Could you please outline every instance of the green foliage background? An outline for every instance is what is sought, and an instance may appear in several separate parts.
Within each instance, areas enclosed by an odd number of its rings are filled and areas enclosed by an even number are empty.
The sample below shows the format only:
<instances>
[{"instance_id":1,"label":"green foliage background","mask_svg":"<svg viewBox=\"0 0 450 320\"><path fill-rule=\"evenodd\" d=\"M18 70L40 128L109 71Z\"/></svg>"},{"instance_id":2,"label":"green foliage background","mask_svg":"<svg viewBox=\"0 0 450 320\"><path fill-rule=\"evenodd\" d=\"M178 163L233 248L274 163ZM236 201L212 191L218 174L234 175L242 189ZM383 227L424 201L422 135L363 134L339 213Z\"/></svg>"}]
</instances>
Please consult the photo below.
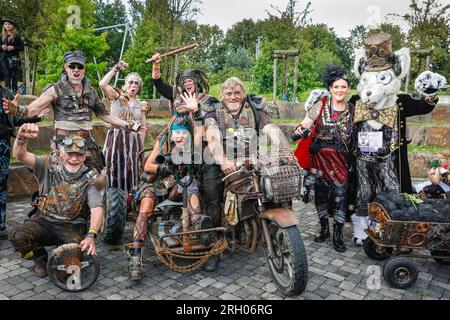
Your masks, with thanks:
<instances>
[{"instance_id":1,"label":"green foliage background","mask_svg":"<svg viewBox=\"0 0 450 320\"><path fill-rule=\"evenodd\" d=\"M272 7L264 20L242 19L225 32L215 25L200 25L194 20L198 13L200 0L128 0L129 6L125 6L122 0L0 0L0 12L17 20L20 32L30 49L31 65L35 71L37 82L36 94L47 84L57 81L62 70L63 55L66 51L78 49L84 51L88 57L87 73L94 85L98 85L98 77L102 77L118 60L122 46L124 28L118 28L98 33L94 28L129 23L134 43L129 36L125 43L125 59L130 65L128 72L139 72L145 82L144 97L152 97L151 67L143 62L157 51L163 52L194 42L199 43L199 48L180 55L178 59L170 58L164 60L162 67L163 80L173 84L176 73L188 68L200 69L208 74L211 85L219 84L231 76L238 76L248 83L251 90L258 94L271 96L273 83L273 50L300 50L297 98L303 101L309 90L322 86L321 74L326 66L331 63L343 65L351 73L354 49L361 47L363 39L373 33L382 31L392 34L394 51L406 45L412 49L433 48L431 59L432 70L440 73L450 79L450 57L448 43L450 36L449 5L443 0L410 0L409 10L401 15L388 15L381 24L370 28L362 26L350 26L350 37L340 37L327 25L314 23L309 16L315 5L309 2L290 0L286 8ZM81 19L80 28L73 29L66 27L72 13L66 9L74 5L80 7ZM292 99L294 76L294 59L286 61L287 75L287 93ZM428 67L423 64L424 60L413 55L411 81L422 71ZM278 99L282 96L285 61L279 60L277 73ZM255 57L256 44L259 38L261 56ZM405 23L410 27L406 31L400 28L399 23ZM99 63L94 64L94 56ZM356 85L357 79L351 81Z\"/></svg>"}]
</instances>

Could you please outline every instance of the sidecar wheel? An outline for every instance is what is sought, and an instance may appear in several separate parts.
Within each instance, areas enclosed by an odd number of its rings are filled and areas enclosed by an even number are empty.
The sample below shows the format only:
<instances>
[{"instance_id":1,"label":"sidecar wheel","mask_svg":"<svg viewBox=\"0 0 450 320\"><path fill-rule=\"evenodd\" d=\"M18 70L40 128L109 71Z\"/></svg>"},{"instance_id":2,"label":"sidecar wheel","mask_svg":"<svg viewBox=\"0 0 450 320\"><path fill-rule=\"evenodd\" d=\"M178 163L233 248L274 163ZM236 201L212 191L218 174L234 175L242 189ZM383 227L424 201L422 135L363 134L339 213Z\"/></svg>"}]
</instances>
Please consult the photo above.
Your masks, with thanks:
<instances>
[{"instance_id":1,"label":"sidecar wheel","mask_svg":"<svg viewBox=\"0 0 450 320\"><path fill-rule=\"evenodd\" d=\"M300 233L296 225L286 228L282 228L273 222L268 221L268 225L272 244L274 249L275 256L271 258L266 249L266 255L268 260L270 273L273 280L279 290L287 296L292 296L301 294L306 288L308 277L308 264L306 252Z\"/></svg>"},{"instance_id":2,"label":"sidecar wheel","mask_svg":"<svg viewBox=\"0 0 450 320\"><path fill-rule=\"evenodd\" d=\"M392 287L400 289L406 289L413 285L417 281L418 275L418 270L414 263L410 259L402 257L397 257L388 261L384 267L383 274L385 279Z\"/></svg>"},{"instance_id":3,"label":"sidecar wheel","mask_svg":"<svg viewBox=\"0 0 450 320\"><path fill-rule=\"evenodd\" d=\"M393 250L392 248L386 247L380 247L375 244L371 239L372 238L368 237L364 240L363 245L364 251L366 255L370 258L374 260L382 261L388 259Z\"/></svg>"}]
</instances>

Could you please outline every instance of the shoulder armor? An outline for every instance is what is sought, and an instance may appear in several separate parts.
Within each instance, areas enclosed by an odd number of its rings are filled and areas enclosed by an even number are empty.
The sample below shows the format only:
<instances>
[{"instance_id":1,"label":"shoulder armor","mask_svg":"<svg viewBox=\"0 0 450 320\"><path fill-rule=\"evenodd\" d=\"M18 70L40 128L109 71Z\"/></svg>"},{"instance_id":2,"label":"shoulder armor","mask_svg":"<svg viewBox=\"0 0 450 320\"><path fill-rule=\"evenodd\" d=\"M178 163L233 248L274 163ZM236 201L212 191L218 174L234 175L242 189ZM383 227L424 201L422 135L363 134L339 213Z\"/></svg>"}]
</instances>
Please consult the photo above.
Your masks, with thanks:
<instances>
[{"instance_id":1,"label":"shoulder armor","mask_svg":"<svg viewBox=\"0 0 450 320\"><path fill-rule=\"evenodd\" d=\"M87 174L91 174L91 172L93 176L89 179L89 185L91 186L95 186L98 191L101 191L105 189L107 184L107 180L106 176L100 173L95 169L93 169Z\"/></svg>"},{"instance_id":2,"label":"shoulder armor","mask_svg":"<svg viewBox=\"0 0 450 320\"><path fill-rule=\"evenodd\" d=\"M330 98L330 94L327 90L315 89L310 94L305 104L305 110L308 112L317 102L321 101L322 97L326 96L326 97Z\"/></svg>"},{"instance_id":3,"label":"shoulder armor","mask_svg":"<svg viewBox=\"0 0 450 320\"><path fill-rule=\"evenodd\" d=\"M206 112L210 112L215 110L219 105L220 104L219 100L213 97L209 96L207 100L205 102L201 103L201 109Z\"/></svg>"}]
</instances>

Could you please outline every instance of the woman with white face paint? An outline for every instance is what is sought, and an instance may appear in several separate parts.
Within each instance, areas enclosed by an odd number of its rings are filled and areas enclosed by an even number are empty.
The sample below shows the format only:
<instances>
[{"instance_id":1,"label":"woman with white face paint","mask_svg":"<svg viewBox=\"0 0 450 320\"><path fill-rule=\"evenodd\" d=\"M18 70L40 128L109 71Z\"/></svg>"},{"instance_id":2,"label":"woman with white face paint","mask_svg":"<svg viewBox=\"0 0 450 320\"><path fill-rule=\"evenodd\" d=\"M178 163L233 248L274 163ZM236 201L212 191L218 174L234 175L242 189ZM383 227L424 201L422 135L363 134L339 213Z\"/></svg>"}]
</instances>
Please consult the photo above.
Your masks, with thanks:
<instances>
[{"instance_id":1,"label":"woman with white face paint","mask_svg":"<svg viewBox=\"0 0 450 320\"><path fill-rule=\"evenodd\" d=\"M143 131L138 132L125 130L124 128L113 125L109 130L106 137L104 148L104 153L106 165L106 174L108 178L108 188L121 188L125 193L125 197L133 188L137 187L142 170L143 155L138 156L144 148L145 132ZM141 77L136 73L131 73L127 75L123 89L116 89L109 85L112 78L120 71L128 68L128 64L124 61L119 61L105 77L100 82L100 86L111 105L111 114L123 120L138 122L144 127L146 122L146 104L138 100L138 96L144 86Z\"/></svg>"}]
</instances>

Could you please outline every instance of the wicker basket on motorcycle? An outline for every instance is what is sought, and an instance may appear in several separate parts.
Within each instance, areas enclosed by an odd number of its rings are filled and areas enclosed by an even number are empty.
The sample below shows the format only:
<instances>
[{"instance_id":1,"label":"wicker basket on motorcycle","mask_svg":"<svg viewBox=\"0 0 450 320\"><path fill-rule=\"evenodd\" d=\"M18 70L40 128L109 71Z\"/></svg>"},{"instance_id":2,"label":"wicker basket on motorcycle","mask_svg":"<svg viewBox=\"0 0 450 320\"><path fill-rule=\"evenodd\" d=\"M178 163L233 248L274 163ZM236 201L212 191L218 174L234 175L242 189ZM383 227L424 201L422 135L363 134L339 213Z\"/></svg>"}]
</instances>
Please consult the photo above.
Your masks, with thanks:
<instances>
[{"instance_id":1,"label":"wicker basket on motorcycle","mask_svg":"<svg viewBox=\"0 0 450 320\"><path fill-rule=\"evenodd\" d=\"M279 203L289 202L300 197L302 178L302 173L297 161L292 152L287 149L282 149L275 152L261 153L259 160L263 165L263 169L261 175L262 183L266 196L269 196L271 201L278 204Z\"/></svg>"},{"instance_id":2,"label":"wicker basket on motorcycle","mask_svg":"<svg viewBox=\"0 0 450 320\"><path fill-rule=\"evenodd\" d=\"M377 245L385 247L437 250L450 251L450 223L426 221L394 221L388 211L381 203L374 202L369 204L369 224L367 232L370 237Z\"/></svg>"}]
</instances>

